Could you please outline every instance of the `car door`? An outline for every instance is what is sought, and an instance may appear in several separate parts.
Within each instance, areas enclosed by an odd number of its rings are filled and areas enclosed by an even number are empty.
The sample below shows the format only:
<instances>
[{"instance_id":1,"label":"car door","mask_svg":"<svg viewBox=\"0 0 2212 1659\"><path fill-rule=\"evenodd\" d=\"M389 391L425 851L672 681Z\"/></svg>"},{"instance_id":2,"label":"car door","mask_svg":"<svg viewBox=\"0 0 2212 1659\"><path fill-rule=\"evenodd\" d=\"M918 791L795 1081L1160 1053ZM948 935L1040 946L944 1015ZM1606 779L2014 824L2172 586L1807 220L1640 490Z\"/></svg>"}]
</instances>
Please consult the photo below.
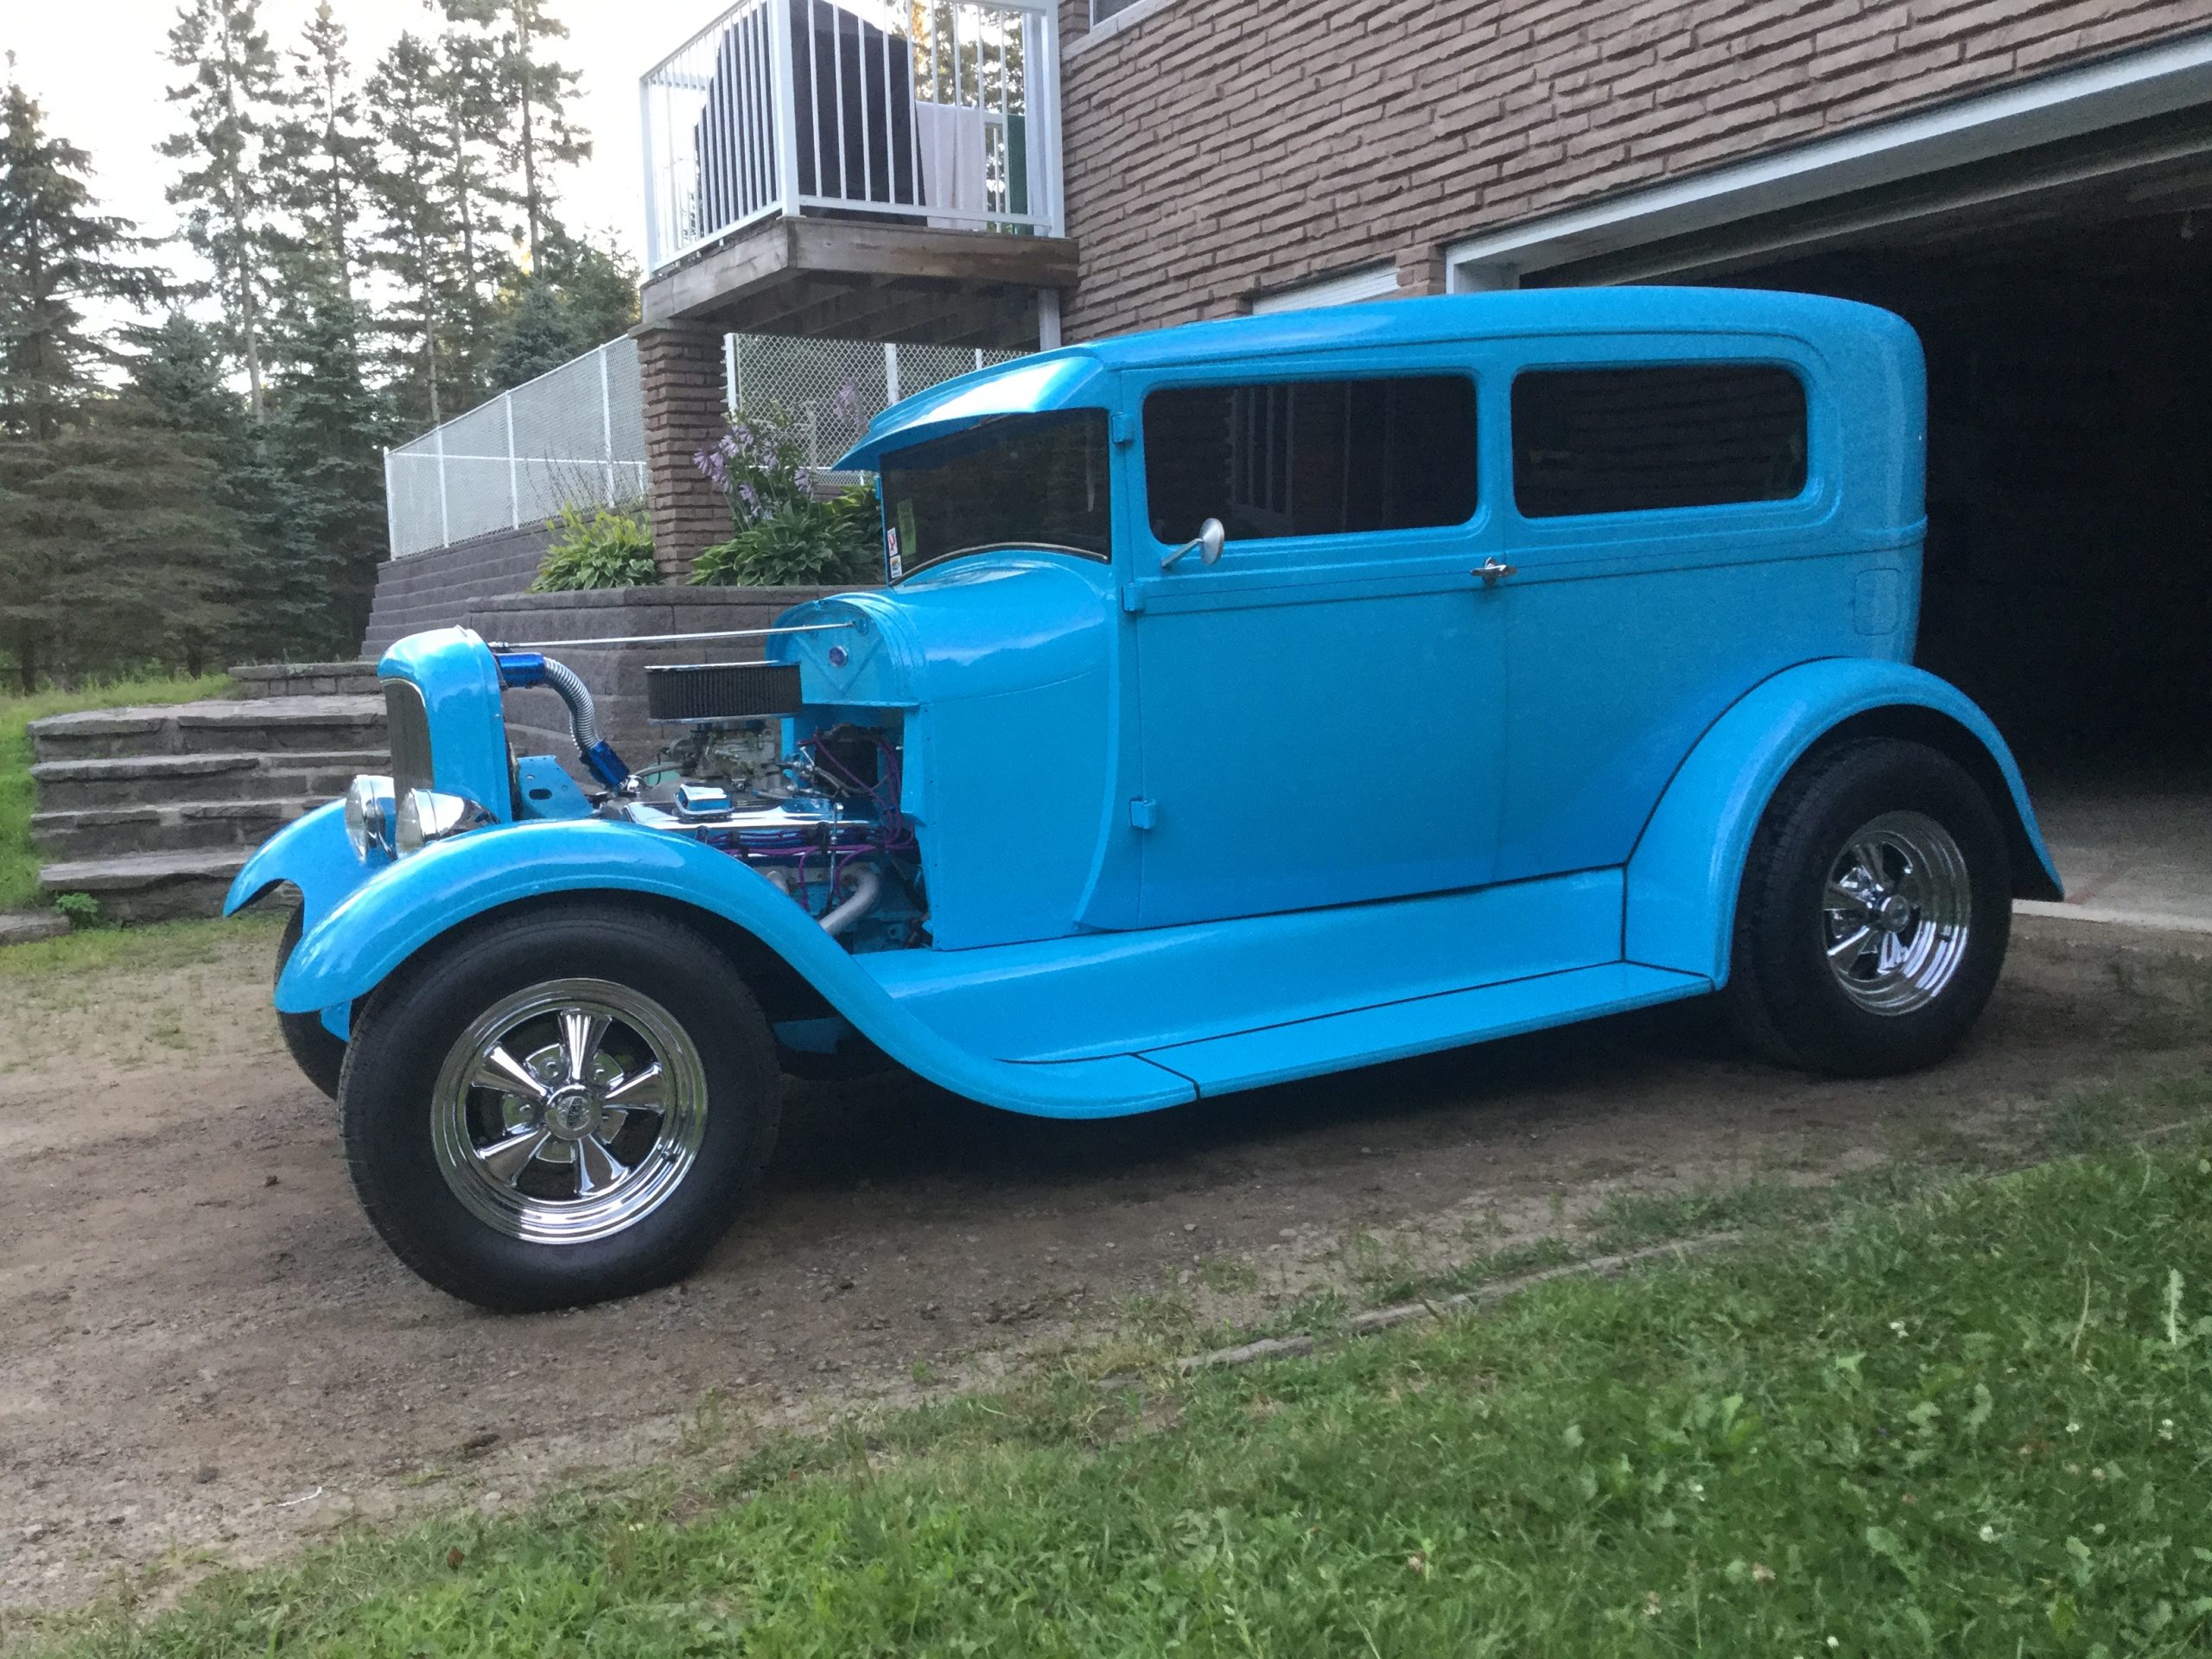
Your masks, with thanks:
<instances>
[{"instance_id":1,"label":"car door","mask_svg":"<svg viewBox=\"0 0 2212 1659\"><path fill-rule=\"evenodd\" d=\"M1505 880L1618 864L1627 859L1664 785L1702 731L1754 684L1794 663L1865 649L1853 630L1854 549L1838 534L1833 412L1819 395L1821 362L1805 343L1780 336L1660 335L1531 341L1489 379L1497 517L1510 526L1511 623L1505 715L1514 732L1495 875Z\"/></svg>"},{"instance_id":2,"label":"car door","mask_svg":"<svg viewBox=\"0 0 2212 1659\"><path fill-rule=\"evenodd\" d=\"M1134 564L1123 605L1132 613L1141 790L1130 810L1141 839L1139 925L1161 925L1470 887L1491 880L1499 809L1504 657L1501 599L1477 573L1493 536L1478 485L1475 365L1449 357L1411 362L1399 353L1387 359L1321 357L1132 377L1124 416L1140 437L1125 545ZM1217 563L1182 547L1209 518L1223 520L1228 537Z\"/></svg>"}]
</instances>

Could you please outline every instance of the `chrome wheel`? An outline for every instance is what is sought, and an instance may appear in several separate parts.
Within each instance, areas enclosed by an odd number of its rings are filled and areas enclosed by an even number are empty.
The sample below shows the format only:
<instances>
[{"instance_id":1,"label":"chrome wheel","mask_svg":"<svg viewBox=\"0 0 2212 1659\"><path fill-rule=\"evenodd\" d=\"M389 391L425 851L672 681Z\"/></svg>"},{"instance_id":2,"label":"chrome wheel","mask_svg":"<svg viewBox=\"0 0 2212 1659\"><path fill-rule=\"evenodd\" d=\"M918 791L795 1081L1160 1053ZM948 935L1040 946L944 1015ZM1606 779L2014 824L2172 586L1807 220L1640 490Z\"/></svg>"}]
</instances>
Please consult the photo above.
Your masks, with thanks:
<instances>
[{"instance_id":1,"label":"chrome wheel","mask_svg":"<svg viewBox=\"0 0 2212 1659\"><path fill-rule=\"evenodd\" d=\"M1874 1014L1907 1014L1932 1002L1950 982L1967 953L1972 915L1972 893L1966 859L1954 837L1936 820L1917 811L1880 814L1853 834L1831 868L1821 903L1826 957L1837 982L1857 1005Z\"/></svg>"},{"instance_id":2,"label":"chrome wheel","mask_svg":"<svg viewBox=\"0 0 2212 1659\"><path fill-rule=\"evenodd\" d=\"M474 1216L511 1237L535 1243L581 1243L607 1237L633 1225L674 1193L696 1161L705 1129L706 1090L702 1057L684 1030L659 1003L622 984L595 979L568 979L540 984L505 998L471 1023L448 1054L435 1088L431 1128L435 1160L447 1185Z\"/></svg>"}]
</instances>

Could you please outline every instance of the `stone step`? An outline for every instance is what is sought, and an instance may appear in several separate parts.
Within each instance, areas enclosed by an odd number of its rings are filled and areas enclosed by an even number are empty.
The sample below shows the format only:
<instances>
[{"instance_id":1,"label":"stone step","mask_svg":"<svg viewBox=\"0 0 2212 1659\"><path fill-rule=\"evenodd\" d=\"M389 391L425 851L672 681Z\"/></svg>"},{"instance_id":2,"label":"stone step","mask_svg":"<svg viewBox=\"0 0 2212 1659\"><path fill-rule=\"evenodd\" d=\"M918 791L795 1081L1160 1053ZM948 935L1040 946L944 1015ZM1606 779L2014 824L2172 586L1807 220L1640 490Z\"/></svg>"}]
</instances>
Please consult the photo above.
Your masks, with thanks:
<instances>
[{"instance_id":1,"label":"stone step","mask_svg":"<svg viewBox=\"0 0 2212 1659\"><path fill-rule=\"evenodd\" d=\"M219 915L229 886L247 857L247 849L235 848L139 855L52 864L40 871L41 887L50 895L86 893L98 899L105 919L136 923Z\"/></svg>"},{"instance_id":2,"label":"stone step","mask_svg":"<svg viewBox=\"0 0 2212 1659\"><path fill-rule=\"evenodd\" d=\"M29 943L58 937L71 931L71 925L67 918L57 912L0 912L0 946Z\"/></svg>"},{"instance_id":3,"label":"stone step","mask_svg":"<svg viewBox=\"0 0 2212 1659\"><path fill-rule=\"evenodd\" d=\"M338 662L237 665L227 670L230 677L241 689L244 697L254 699L278 699L316 696L373 696L378 694L376 664L370 659Z\"/></svg>"},{"instance_id":4,"label":"stone step","mask_svg":"<svg viewBox=\"0 0 2212 1659\"><path fill-rule=\"evenodd\" d=\"M107 858L132 854L256 847L287 824L332 798L325 794L245 800L195 800L37 812L29 822L34 846L45 856L64 861Z\"/></svg>"},{"instance_id":5,"label":"stone step","mask_svg":"<svg viewBox=\"0 0 2212 1659\"><path fill-rule=\"evenodd\" d=\"M35 760L41 762L175 754L232 754L243 753L322 753L380 747L384 742L384 702L378 696L277 697L207 702L165 707L137 707L53 715L30 723Z\"/></svg>"},{"instance_id":6,"label":"stone step","mask_svg":"<svg viewBox=\"0 0 2212 1659\"><path fill-rule=\"evenodd\" d=\"M175 754L43 761L31 768L41 812L73 812L136 806L149 803L247 802L301 798L332 798L343 793L356 775L389 772L389 753L379 748L274 753L236 753Z\"/></svg>"}]
</instances>

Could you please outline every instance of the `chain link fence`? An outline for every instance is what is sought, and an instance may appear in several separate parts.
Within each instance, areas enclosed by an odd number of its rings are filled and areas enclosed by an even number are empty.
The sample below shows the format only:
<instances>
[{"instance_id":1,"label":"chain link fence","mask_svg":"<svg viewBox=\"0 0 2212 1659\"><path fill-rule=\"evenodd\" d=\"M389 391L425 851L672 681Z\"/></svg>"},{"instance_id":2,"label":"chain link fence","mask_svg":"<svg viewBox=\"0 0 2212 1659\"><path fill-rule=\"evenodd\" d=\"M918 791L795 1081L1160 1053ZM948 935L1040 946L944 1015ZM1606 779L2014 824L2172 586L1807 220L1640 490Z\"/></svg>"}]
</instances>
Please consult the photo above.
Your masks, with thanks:
<instances>
[{"instance_id":1,"label":"chain link fence","mask_svg":"<svg viewBox=\"0 0 2212 1659\"><path fill-rule=\"evenodd\" d=\"M646 489L645 452L638 346L627 337L615 340L385 453L391 556L401 557L554 518L567 505L610 504L642 498Z\"/></svg>"},{"instance_id":2,"label":"chain link fence","mask_svg":"<svg viewBox=\"0 0 2212 1659\"><path fill-rule=\"evenodd\" d=\"M788 420L801 442L806 465L824 468L857 442L870 420L899 398L975 370L1014 359L1020 353L939 346L732 334L725 340L726 399L733 409Z\"/></svg>"},{"instance_id":3,"label":"chain link fence","mask_svg":"<svg viewBox=\"0 0 2212 1659\"><path fill-rule=\"evenodd\" d=\"M641 500L648 488L640 372L636 341L620 338L385 453L391 557L399 558L556 518L563 506L613 505ZM873 417L900 397L1020 353L949 346L733 334L725 339L725 392L730 407L787 422L801 441L807 466L824 467L854 445Z\"/></svg>"}]
</instances>

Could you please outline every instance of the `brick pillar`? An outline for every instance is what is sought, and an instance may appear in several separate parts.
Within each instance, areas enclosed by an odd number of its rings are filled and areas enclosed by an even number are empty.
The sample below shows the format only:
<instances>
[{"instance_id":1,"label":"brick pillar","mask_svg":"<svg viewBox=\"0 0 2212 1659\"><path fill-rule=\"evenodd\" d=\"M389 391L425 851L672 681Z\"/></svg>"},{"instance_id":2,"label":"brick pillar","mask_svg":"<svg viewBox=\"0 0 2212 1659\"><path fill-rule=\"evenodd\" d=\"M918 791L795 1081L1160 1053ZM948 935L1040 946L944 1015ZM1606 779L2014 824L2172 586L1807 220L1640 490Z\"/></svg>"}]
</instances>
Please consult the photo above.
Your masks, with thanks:
<instances>
[{"instance_id":1,"label":"brick pillar","mask_svg":"<svg viewBox=\"0 0 2212 1659\"><path fill-rule=\"evenodd\" d=\"M730 518L726 501L696 470L692 457L723 429L725 390L721 331L696 323L657 324L639 330L648 489L657 565L664 582L684 582L696 554L729 534Z\"/></svg>"},{"instance_id":2,"label":"brick pillar","mask_svg":"<svg viewBox=\"0 0 2212 1659\"><path fill-rule=\"evenodd\" d=\"M1400 252L1395 262L1400 296L1438 296L1448 292L1448 275L1441 247L1425 245Z\"/></svg>"}]
</instances>

